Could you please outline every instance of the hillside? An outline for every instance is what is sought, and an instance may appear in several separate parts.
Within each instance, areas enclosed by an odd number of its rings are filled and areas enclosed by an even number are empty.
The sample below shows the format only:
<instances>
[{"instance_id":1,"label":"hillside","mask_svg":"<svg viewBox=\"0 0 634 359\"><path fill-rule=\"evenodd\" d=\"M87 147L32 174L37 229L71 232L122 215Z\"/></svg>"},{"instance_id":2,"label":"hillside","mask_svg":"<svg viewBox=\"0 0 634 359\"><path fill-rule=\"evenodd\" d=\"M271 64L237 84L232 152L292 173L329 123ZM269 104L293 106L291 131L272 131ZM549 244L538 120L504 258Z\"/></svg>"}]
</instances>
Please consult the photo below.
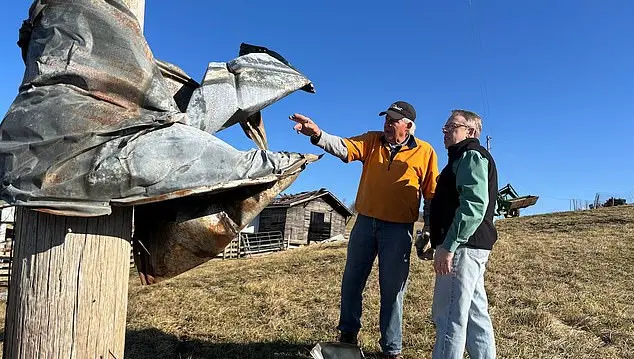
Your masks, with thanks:
<instances>
[{"instance_id":1,"label":"hillside","mask_svg":"<svg viewBox=\"0 0 634 359\"><path fill-rule=\"evenodd\" d=\"M624 206L588 211L532 216L496 221L501 237L492 255L486 280L500 358L634 358L634 207ZM336 336L335 326L338 318L339 288L345 257L345 247L342 243L313 246L252 259L213 261L176 278L151 287L141 287L135 277L131 277L126 348L126 358L150 359L175 358L309 358L308 351L316 342L333 340ZM434 338L434 329L430 319L430 307L433 285L433 274L430 261L422 262L412 255L412 269L405 307L404 330L405 358L429 358ZM366 355L372 358L378 349L378 283L376 267L369 280L364 303L364 327L361 338Z\"/></svg>"}]
</instances>

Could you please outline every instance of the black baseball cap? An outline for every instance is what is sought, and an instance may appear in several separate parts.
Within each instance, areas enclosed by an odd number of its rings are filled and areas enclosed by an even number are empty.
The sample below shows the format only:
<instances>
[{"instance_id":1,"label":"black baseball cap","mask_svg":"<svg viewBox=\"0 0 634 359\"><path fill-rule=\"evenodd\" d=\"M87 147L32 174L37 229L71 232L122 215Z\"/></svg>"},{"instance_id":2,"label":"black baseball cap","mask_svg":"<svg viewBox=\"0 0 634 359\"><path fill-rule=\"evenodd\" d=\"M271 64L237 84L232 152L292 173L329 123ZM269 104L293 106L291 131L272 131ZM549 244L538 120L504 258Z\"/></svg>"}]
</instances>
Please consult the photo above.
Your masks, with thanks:
<instances>
[{"instance_id":1,"label":"black baseball cap","mask_svg":"<svg viewBox=\"0 0 634 359\"><path fill-rule=\"evenodd\" d=\"M407 118L414 121L416 117L416 112L413 106L408 103L404 101L396 101L386 110L379 113L379 116L383 116L389 114L392 118L396 119Z\"/></svg>"}]
</instances>

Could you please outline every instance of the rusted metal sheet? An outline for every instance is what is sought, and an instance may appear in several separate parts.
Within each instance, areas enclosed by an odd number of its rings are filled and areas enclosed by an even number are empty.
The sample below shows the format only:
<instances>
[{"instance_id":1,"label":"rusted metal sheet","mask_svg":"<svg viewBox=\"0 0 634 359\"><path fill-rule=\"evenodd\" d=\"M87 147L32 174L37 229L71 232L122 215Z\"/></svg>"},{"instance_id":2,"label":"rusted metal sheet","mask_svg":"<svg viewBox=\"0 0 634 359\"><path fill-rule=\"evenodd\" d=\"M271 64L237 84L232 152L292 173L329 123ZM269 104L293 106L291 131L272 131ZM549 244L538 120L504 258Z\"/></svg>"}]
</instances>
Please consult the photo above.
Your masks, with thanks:
<instances>
[{"instance_id":1,"label":"rusted metal sheet","mask_svg":"<svg viewBox=\"0 0 634 359\"><path fill-rule=\"evenodd\" d=\"M138 207L135 213L134 255L142 284L153 284L180 274L209 260L217 255L238 235L239 231L252 221L274 198L297 178L299 171L274 182L238 188L213 195L206 194Z\"/></svg>"},{"instance_id":2,"label":"rusted metal sheet","mask_svg":"<svg viewBox=\"0 0 634 359\"><path fill-rule=\"evenodd\" d=\"M90 0L48 0L33 2L29 19L20 31L20 44L26 66L24 78L18 94L0 125L0 197L11 205L26 206L52 214L70 216L96 216L109 214L112 206L136 206L135 228L136 232L135 258L143 282L148 284L172 277L205 262L221 251L273 198L294 181L307 164L318 159L315 155L268 151L261 110L298 89L314 92L310 81L277 54L261 47L242 44L238 58L226 63L211 62L200 85L178 67L155 59L132 12L119 0L94 2ZM239 151L212 134L237 123L260 149Z\"/></svg>"},{"instance_id":3,"label":"rusted metal sheet","mask_svg":"<svg viewBox=\"0 0 634 359\"><path fill-rule=\"evenodd\" d=\"M111 205L128 205L157 202L203 193L215 194L228 189L275 183L309 162L304 154L266 151L266 134L259 114L261 110L298 89L312 90L311 82L277 54L252 46L243 46L239 57L226 63L210 63L203 82L199 85L176 66L155 60L134 16L120 0L97 2L89 0L50 0L35 2L20 37L25 56L26 71L19 93L0 125L0 197L9 203L62 215L93 216L109 214ZM212 135L217 131L239 123L261 150L239 151Z\"/></svg>"}]
</instances>

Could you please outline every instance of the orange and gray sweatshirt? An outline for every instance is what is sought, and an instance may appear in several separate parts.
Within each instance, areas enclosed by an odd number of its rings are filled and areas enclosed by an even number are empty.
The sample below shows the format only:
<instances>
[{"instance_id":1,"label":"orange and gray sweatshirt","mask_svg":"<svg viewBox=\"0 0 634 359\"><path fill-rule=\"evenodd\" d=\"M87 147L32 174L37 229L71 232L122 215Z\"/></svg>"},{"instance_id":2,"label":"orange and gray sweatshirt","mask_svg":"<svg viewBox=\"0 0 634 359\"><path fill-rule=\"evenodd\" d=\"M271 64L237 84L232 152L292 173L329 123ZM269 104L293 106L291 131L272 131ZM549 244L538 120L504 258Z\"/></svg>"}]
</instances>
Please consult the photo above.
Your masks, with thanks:
<instances>
[{"instance_id":1,"label":"orange and gray sweatshirt","mask_svg":"<svg viewBox=\"0 0 634 359\"><path fill-rule=\"evenodd\" d=\"M322 130L320 137L311 137L311 142L321 148L346 162L358 160L364 164L355 202L355 208L359 214L390 222L401 223L412 223L418 221L421 197L428 201L433 197L436 185L436 179L438 175L437 156L431 145L411 135L402 144L390 145L384 138L382 132L374 131L350 138L343 138L326 133Z\"/></svg>"}]
</instances>

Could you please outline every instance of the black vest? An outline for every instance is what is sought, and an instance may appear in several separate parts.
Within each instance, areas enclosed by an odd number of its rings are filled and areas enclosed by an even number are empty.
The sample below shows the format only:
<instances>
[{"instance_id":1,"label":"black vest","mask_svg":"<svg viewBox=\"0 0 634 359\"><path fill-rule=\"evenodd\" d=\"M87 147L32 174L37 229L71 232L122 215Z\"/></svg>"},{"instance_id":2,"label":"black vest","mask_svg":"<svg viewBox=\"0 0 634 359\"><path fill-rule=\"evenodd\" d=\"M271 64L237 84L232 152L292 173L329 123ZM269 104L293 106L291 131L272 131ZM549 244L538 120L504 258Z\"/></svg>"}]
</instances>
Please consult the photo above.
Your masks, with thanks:
<instances>
[{"instance_id":1,"label":"black vest","mask_svg":"<svg viewBox=\"0 0 634 359\"><path fill-rule=\"evenodd\" d=\"M459 196L456 186L456 177L451 165L461 157L465 151L472 150L477 151L488 160L488 181L489 201L483 221L474 233L463 246L475 248L491 250L497 239L497 232L493 223L494 214L497 202L498 182L496 165L490 153L480 145L479 140L474 138L470 138L448 147L448 163L438 177L435 194L431 202L430 229L431 243L434 248L444 242L445 236L453 221L456 211L459 206Z\"/></svg>"}]
</instances>

